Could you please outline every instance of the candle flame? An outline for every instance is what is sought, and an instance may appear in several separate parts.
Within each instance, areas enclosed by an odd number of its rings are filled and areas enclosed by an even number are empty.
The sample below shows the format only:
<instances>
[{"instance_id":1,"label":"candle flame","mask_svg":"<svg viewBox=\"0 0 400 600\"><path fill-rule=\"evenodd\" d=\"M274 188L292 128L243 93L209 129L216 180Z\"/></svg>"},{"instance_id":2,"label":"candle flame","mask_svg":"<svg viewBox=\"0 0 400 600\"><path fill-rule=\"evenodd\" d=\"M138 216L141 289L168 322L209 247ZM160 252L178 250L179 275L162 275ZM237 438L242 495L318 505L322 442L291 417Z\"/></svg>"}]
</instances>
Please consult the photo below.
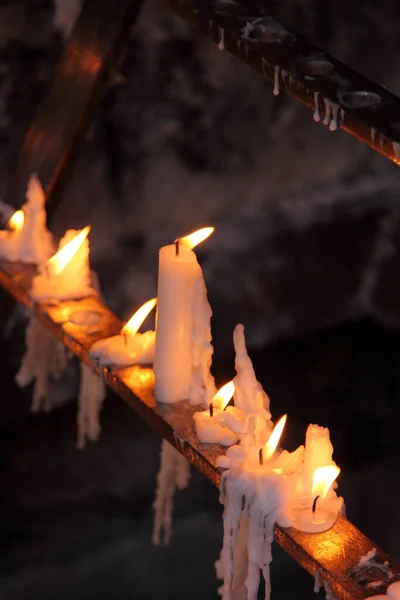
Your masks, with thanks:
<instances>
[{"instance_id":1,"label":"candle flame","mask_svg":"<svg viewBox=\"0 0 400 600\"><path fill-rule=\"evenodd\" d=\"M233 381L230 381L219 389L213 398L211 402L213 408L218 410L223 411L227 405L234 394L235 388Z\"/></svg>"},{"instance_id":2,"label":"candle flame","mask_svg":"<svg viewBox=\"0 0 400 600\"><path fill-rule=\"evenodd\" d=\"M335 481L338 476L340 472L340 468L335 465L329 465L331 466L326 466L316 469L313 475L312 494L314 497L319 495L321 499L325 498L334 481Z\"/></svg>"},{"instance_id":3,"label":"candle flame","mask_svg":"<svg viewBox=\"0 0 400 600\"><path fill-rule=\"evenodd\" d=\"M67 244L49 259L46 264L49 268L52 275L57 275L63 271L85 241L90 231L90 226L88 226L83 229Z\"/></svg>"},{"instance_id":4,"label":"candle flame","mask_svg":"<svg viewBox=\"0 0 400 600\"><path fill-rule=\"evenodd\" d=\"M213 227L205 227L179 239L179 243L184 245L191 249L192 249L199 244L205 240L214 232L215 228Z\"/></svg>"},{"instance_id":5,"label":"candle flame","mask_svg":"<svg viewBox=\"0 0 400 600\"><path fill-rule=\"evenodd\" d=\"M272 457L277 448L285 426L287 418L287 415L284 415L278 422L275 426L272 432L268 441L263 448L263 455L265 461Z\"/></svg>"},{"instance_id":6,"label":"candle flame","mask_svg":"<svg viewBox=\"0 0 400 600\"><path fill-rule=\"evenodd\" d=\"M8 228L16 232L18 232L22 231L24 225L25 215L24 217L24 212L21 210L17 210L11 217L8 222Z\"/></svg>"},{"instance_id":7,"label":"candle flame","mask_svg":"<svg viewBox=\"0 0 400 600\"><path fill-rule=\"evenodd\" d=\"M139 329L142 324L148 315L154 308L157 302L157 298L154 298L144 303L134 314L121 330L121 334L127 334L131 336L135 336Z\"/></svg>"}]
</instances>

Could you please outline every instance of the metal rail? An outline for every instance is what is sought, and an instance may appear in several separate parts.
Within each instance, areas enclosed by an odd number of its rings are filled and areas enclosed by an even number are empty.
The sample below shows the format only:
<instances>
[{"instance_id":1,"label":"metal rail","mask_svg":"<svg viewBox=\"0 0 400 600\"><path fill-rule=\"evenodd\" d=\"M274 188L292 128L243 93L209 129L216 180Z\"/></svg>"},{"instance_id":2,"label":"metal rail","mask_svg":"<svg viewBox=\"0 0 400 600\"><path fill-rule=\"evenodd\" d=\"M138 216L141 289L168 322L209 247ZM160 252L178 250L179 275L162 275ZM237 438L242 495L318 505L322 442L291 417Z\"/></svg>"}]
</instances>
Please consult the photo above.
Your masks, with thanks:
<instances>
[{"instance_id":1,"label":"metal rail","mask_svg":"<svg viewBox=\"0 0 400 600\"><path fill-rule=\"evenodd\" d=\"M362 600L371 595L384 592L390 583L400 579L400 568L345 518L340 517L332 529L321 534L308 534L289 528L276 527L275 533L277 542L303 567L314 576L318 571L321 582L327 582L335 597L345 600ZM154 429L188 459L191 464L205 475L215 486L219 486L221 472L216 466L216 458L224 452L222 446L199 443L193 425L194 408L186 401L173 405L157 404L153 395L154 379L153 370L149 368L131 367L122 369L104 369L100 374L108 385ZM35 274L34 267L4 262L0 263L0 285L33 314L70 350L82 361L90 365L89 350L95 341L119 333L123 324L110 310L95 297L74 301L35 304L29 294L32 279ZM81 322L79 313L88 311L93 312L90 326L76 325L74 321ZM376 548L376 557L362 568L359 564L360 559ZM97 365L92 365L98 373Z\"/></svg>"},{"instance_id":2,"label":"metal rail","mask_svg":"<svg viewBox=\"0 0 400 600\"><path fill-rule=\"evenodd\" d=\"M159 4L166 6L189 23L194 25L217 43L223 43L224 49L242 60L291 96L321 114L321 120L332 128L340 127L400 166L400 99L381 86L368 79L327 54L322 50L272 17L270 0L233 1L229 0L156 0Z\"/></svg>"}]
</instances>

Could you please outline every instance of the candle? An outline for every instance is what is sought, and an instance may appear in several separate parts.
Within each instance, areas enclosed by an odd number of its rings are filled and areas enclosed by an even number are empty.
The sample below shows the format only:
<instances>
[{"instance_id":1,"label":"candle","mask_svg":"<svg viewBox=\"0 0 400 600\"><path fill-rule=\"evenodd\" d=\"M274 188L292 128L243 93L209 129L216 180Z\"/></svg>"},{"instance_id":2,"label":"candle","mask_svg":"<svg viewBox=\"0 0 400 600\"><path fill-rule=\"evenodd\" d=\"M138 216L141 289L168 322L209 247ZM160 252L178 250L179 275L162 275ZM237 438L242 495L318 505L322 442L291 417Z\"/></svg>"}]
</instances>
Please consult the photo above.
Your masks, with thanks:
<instances>
[{"instance_id":1,"label":"candle","mask_svg":"<svg viewBox=\"0 0 400 600\"><path fill-rule=\"evenodd\" d=\"M40 273L33 279L31 293L34 300L39 301L59 299L57 300L65 300L78 299L97 294L91 284L91 274L89 264L89 244L87 238L91 227L86 227L80 231L69 230L61 240L56 254L47 260Z\"/></svg>"},{"instance_id":2,"label":"candle","mask_svg":"<svg viewBox=\"0 0 400 600\"><path fill-rule=\"evenodd\" d=\"M316 469L313 478L312 493L311 497L302 497L299 504L294 511L292 518L292 526L299 530L311 533L316 533L328 530L333 526L337 519L338 513L341 507L340 499L334 495L329 498L326 497L341 470L337 466L329 465Z\"/></svg>"},{"instance_id":3,"label":"candle","mask_svg":"<svg viewBox=\"0 0 400 600\"><path fill-rule=\"evenodd\" d=\"M158 402L170 404L187 399L193 404L207 405L215 393L215 385L210 370L213 352L210 323L212 312L208 302L206 289L201 268L192 249L196 245L205 239L214 231L210 226L178 240L174 244L160 248L159 257L158 296L154 365L155 381L155 397Z\"/></svg>"},{"instance_id":4,"label":"candle","mask_svg":"<svg viewBox=\"0 0 400 600\"><path fill-rule=\"evenodd\" d=\"M36 176L32 175L29 180L26 195L27 202L22 206L22 210L16 211L8 222L8 231L0 231L0 257L10 261L17 261L30 264L42 265L54 251L54 246L53 239L46 226L45 196L41 184Z\"/></svg>"},{"instance_id":5,"label":"candle","mask_svg":"<svg viewBox=\"0 0 400 600\"><path fill-rule=\"evenodd\" d=\"M223 413L226 406L232 397L235 389L232 381L224 385L213 397L207 410L196 412L194 418L196 433L200 441L204 443L219 443L225 446L229 446L235 443L239 440L238 434L228 428L223 421L217 418Z\"/></svg>"},{"instance_id":6,"label":"candle","mask_svg":"<svg viewBox=\"0 0 400 600\"><path fill-rule=\"evenodd\" d=\"M157 299L153 298L141 306L121 330L119 335L104 339L97 342L92 346L89 355L93 360L99 360L102 365L106 365L129 366L135 364L151 364L154 358L155 336L155 331L147 331L142 334L137 332L146 318L156 305Z\"/></svg>"},{"instance_id":7,"label":"candle","mask_svg":"<svg viewBox=\"0 0 400 600\"><path fill-rule=\"evenodd\" d=\"M65 369L67 363L66 350L63 344L50 332L40 323L36 317L32 317L29 322L25 335L26 350L22 359L20 368L15 378L17 385L22 388L27 387L30 383L34 383L32 404L31 411L36 412L43 411L48 412L53 408L51 398L49 394L50 384L51 380L57 380Z\"/></svg>"},{"instance_id":8,"label":"candle","mask_svg":"<svg viewBox=\"0 0 400 600\"><path fill-rule=\"evenodd\" d=\"M395 600L400 600L400 581L397 581L389 586L387 590L387 595Z\"/></svg>"}]
</instances>

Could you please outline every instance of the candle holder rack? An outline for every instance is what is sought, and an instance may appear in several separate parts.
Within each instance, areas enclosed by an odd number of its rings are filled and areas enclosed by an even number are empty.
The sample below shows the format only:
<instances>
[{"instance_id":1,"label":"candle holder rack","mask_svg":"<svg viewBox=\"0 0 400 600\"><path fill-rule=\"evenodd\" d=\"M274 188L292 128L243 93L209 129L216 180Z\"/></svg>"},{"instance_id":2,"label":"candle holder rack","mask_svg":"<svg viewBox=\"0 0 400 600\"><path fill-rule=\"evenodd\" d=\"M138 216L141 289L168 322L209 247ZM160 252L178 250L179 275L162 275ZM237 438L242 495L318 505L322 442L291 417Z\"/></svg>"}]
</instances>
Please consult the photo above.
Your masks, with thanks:
<instances>
[{"instance_id":1,"label":"candle holder rack","mask_svg":"<svg viewBox=\"0 0 400 600\"><path fill-rule=\"evenodd\" d=\"M336 111L338 125L399 165L398 149L400 140L400 99L336 60L274 19L268 1L235 2L220 0L156 0L196 26L218 43L223 42L225 49L250 65L275 84L278 76L281 89L313 109ZM18 208L23 202L27 180L34 171L44 186L49 217L56 209L62 184L73 161L76 148L118 65L132 25L144 0L86 0L74 30L61 57L49 92L24 140L14 172L10 178L6 200ZM307 534L291 528L275 527L276 541L307 571L327 583L336 598L344 600L361 600L375 594L384 593L390 583L400 579L400 566L378 548L344 517L340 516L331 530L317 534ZM170 405L156 404L153 394L154 375L151 368L99 369L97 365L91 365L111 389L125 401L155 430L185 456L190 463L218 487L221 473L216 466L216 458L223 453L222 447L215 444L203 445L198 441L193 428L193 408L186 402ZM94 342L119 333L123 324L98 298L90 297L82 300L35 304L29 294L35 269L30 266L1 261L0 266L0 285L16 301L23 305L81 361L90 364L89 350ZM93 328L74 324L70 316L83 311L93 311L99 314L99 325ZM9 306L1 297L3 321Z\"/></svg>"}]
</instances>

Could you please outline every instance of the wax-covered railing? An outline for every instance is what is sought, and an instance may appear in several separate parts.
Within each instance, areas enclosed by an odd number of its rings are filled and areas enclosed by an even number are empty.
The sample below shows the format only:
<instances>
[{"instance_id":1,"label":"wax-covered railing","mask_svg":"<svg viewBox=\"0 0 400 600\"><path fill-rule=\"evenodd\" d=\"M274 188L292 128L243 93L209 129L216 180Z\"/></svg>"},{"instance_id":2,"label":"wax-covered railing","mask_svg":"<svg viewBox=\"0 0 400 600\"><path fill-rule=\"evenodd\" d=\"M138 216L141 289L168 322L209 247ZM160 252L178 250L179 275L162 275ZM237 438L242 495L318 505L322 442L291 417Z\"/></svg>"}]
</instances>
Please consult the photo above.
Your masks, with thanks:
<instances>
[{"instance_id":1,"label":"wax-covered railing","mask_svg":"<svg viewBox=\"0 0 400 600\"><path fill-rule=\"evenodd\" d=\"M361 600L376 593L383 593L389 584L400 579L400 568L344 517L339 516L334 526L324 533L310 534L291 528L275 527L275 538L282 548L310 573L328 584L336 598L346 600ZM35 267L0 261L0 285L22 304L80 360L97 368L90 360L89 350L96 341L120 333L123 323L94 295L81 300L43 303L35 303L30 294L32 280L36 272ZM216 458L225 451L218 444L201 444L194 431L193 416L196 409L185 401L173 405L156 403L153 395L154 377L152 369L135 366L121 369L103 368L101 374L107 384L153 428L187 458L190 463L218 487L220 482L221 472L216 466ZM89 320L81 317L88 313L95 317Z\"/></svg>"},{"instance_id":2,"label":"wax-covered railing","mask_svg":"<svg viewBox=\"0 0 400 600\"><path fill-rule=\"evenodd\" d=\"M332 131L340 127L400 165L400 99L383 87L357 73L275 19L271 15L271 2L267 0L254 1L206 0L156 0L161 4L168 7L184 19L212 38L220 47L244 61L273 83L275 95L282 90L314 110L314 118L328 126Z\"/></svg>"}]
</instances>

